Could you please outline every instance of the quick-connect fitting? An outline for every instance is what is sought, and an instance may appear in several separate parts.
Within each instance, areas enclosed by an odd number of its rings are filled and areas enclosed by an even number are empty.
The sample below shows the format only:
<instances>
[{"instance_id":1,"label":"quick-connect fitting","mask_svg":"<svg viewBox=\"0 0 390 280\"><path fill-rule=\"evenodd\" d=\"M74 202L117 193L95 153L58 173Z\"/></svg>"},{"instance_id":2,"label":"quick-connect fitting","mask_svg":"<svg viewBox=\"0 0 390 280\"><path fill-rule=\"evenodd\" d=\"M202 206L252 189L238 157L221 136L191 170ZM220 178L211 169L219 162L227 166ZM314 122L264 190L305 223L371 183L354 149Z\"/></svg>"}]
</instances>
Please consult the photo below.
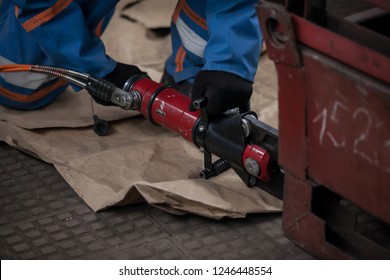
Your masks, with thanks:
<instances>
[{"instance_id":1,"label":"quick-connect fitting","mask_svg":"<svg viewBox=\"0 0 390 280\"><path fill-rule=\"evenodd\" d=\"M133 91L127 92L116 87L111 97L111 102L116 105L126 110L136 110L140 109L141 105L142 98L140 93L137 91Z\"/></svg>"}]
</instances>

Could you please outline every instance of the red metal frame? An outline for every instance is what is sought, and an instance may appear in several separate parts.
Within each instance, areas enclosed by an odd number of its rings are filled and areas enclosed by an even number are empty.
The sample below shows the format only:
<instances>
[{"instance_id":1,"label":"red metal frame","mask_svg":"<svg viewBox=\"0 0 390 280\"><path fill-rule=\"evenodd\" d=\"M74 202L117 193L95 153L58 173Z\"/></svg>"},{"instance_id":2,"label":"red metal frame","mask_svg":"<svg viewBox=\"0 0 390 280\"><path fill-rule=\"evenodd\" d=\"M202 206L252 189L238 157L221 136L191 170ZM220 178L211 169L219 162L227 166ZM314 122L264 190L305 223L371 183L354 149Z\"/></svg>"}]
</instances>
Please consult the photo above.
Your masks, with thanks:
<instances>
[{"instance_id":1,"label":"red metal frame","mask_svg":"<svg viewBox=\"0 0 390 280\"><path fill-rule=\"evenodd\" d=\"M379 53L375 52L364 46L358 44L346 38L342 37L337 34L292 14L291 17L296 38L298 42L308 47L316 50L320 52L367 74L383 81L386 83L390 83L390 60L385 56Z\"/></svg>"},{"instance_id":2,"label":"red metal frame","mask_svg":"<svg viewBox=\"0 0 390 280\"><path fill-rule=\"evenodd\" d=\"M385 55L360 43L294 14L289 13L284 6L263 2L257 8L267 46L269 57L275 61L278 76L279 98L279 164L285 169L283 228L286 236L319 258L390 258L390 251L355 230L355 213L347 206L351 203L380 222L390 225L390 59ZM308 0L300 2L305 8ZM300 11L305 10L295 6ZM353 33L359 33L358 28Z\"/></svg>"}]
</instances>

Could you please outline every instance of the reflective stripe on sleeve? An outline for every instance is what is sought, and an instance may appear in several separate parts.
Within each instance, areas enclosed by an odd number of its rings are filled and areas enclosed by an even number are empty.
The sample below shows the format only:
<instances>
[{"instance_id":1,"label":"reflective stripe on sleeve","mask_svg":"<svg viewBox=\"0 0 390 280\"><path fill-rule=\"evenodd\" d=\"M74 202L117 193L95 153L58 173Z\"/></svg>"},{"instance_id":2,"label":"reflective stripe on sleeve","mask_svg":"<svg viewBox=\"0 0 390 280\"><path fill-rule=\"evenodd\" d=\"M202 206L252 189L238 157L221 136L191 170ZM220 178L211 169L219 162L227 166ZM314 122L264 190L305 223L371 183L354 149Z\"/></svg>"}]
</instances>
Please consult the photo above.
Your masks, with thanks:
<instances>
[{"instance_id":1,"label":"reflective stripe on sleeve","mask_svg":"<svg viewBox=\"0 0 390 280\"><path fill-rule=\"evenodd\" d=\"M179 0L173 14L172 19L172 20L175 24L177 20L182 9L185 2L184 0Z\"/></svg>"},{"instance_id":2,"label":"reflective stripe on sleeve","mask_svg":"<svg viewBox=\"0 0 390 280\"><path fill-rule=\"evenodd\" d=\"M194 11L193 11L189 5L185 2L183 6L183 12L194 22L205 30L207 30L207 24L205 19L200 16Z\"/></svg>"},{"instance_id":3,"label":"reflective stripe on sleeve","mask_svg":"<svg viewBox=\"0 0 390 280\"><path fill-rule=\"evenodd\" d=\"M61 12L73 2L73 0L58 0L54 5L42 12L36 15L30 19L22 23L23 28L28 32L32 31L33 30L37 27L49 21L59 14ZM15 13L16 17L18 17L19 11L19 9L17 5L15 8Z\"/></svg>"},{"instance_id":4,"label":"reflective stripe on sleeve","mask_svg":"<svg viewBox=\"0 0 390 280\"><path fill-rule=\"evenodd\" d=\"M180 46L178 50L176 55L175 60L176 67L175 72L179 72L183 70L183 66L184 60L186 53L186 52L183 47L184 46Z\"/></svg>"},{"instance_id":5,"label":"reflective stripe on sleeve","mask_svg":"<svg viewBox=\"0 0 390 280\"><path fill-rule=\"evenodd\" d=\"M13 85L24 88L34 90L38 88L45 83L46 83L54 78L44 74L28 72L15 72L17 73L0 72L0 77L6 82ZM0 65L11 64L15 64L15 63L1 56L0 57Z\"/></svg>"},{"instance_id":6,"label":"reflective stripe on sleeve","mask_svg":"<svg viewBox=\"0 0 390 280\"><path fill-rule=\"evenodd\" d=\"M176 25L179 35L184 47L191 52L196 55L202 58L203 58L203 55L205 47L207 43L206 41L197 34L179 17L176 22Z\"/></svg>"},{"instance_id":7,"label":"reflective stripe on sleeve","mask_svg":"<svg viewBox=\"0 0 390 280\"><path fill-rule=\"evenodd\" d=\"M27 103L29 102L33 102L43 98L55 90L67 84L67 82L63 80L58 80L58 81L51 85L47 87L41 89L29 95L26 95L18 93L13 92L5 88L0 86L0 95L2 95L7 98L14 101Z\"/></svg>"}]
</instances>

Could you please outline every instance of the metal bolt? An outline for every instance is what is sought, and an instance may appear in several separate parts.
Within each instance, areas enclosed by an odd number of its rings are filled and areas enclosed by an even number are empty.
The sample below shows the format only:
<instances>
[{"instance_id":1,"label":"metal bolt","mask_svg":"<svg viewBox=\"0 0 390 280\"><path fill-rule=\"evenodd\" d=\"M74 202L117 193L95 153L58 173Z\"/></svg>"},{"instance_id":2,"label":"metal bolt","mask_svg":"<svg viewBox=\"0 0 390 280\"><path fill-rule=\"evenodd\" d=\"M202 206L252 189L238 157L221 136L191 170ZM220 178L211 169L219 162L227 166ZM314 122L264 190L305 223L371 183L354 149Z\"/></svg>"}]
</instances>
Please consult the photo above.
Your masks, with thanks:
<instances>
[{"instance_id":1,"label":"metal bolt","mask_svg":"<svg viewBox=\"0 0 390 280\"><path fill-rule=\"evenodd\" d=\"M200 126L199 127L199 132L201 132L201 133L205 131L205 127L202 125Z\"/></svg>"},{"instance_id":2,"label":"metal bolt","mask_svg":"<svg viewBox=\"0 0 390 280\"><path fill-rule=\"evenodd\" d=\"M257 180L258 179L254 176L250 176L249 180L248 184L249 182L249 186L254 186L256 184Z\"/></svg>"},{"instance_id":3,"label":"metal bolt","mask_svg":"<svg viewBox=\"0 0 390 280\"><path fill-rule=\"evenodd\" d=\"M260 172L260 168L258 164L255 160L251 158L247 158L245 161L245 168L249 174L254 176L258 176Z\"/></svg>"},{"instance_id":4,"label":"metal bolt","mask_svg":"<svg viewBox=\"0 0 390 280\"><path fill-rule=\"evenodd\" d=\"M248 120L244 118L240 121L242 122L242 127L244 134L245 137L249 137L249 136L251 133L251 126Z\"/></svg>"},{"instance_id":5,"label":"metal bolt","mask_svg":"<svg viewBox=\"0 0 390 280\"><path fill-rule=\"evenodd\" d=\"M129 92L129 93L131 97L131 103L130 101L131 106L131 109L136 110L140 108L141 107L141 103L142 99L141 94L137 91L133 91Z\"/></svg>"}]
</instances>

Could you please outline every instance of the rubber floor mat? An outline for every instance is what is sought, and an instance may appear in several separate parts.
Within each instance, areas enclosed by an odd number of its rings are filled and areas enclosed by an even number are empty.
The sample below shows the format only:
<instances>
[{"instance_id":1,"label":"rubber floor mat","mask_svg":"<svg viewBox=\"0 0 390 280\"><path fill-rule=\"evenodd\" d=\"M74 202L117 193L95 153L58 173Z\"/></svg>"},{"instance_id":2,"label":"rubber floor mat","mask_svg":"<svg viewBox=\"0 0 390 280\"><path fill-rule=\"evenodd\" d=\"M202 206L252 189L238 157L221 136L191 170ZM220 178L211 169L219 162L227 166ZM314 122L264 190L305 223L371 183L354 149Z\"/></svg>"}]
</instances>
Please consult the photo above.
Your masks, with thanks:
<instances>
[{"instance_id":1,"label":"rubber floor mat","mask_svg":"<svg viewBox=\"0 0 390 280\"><path fill-rule=\"evenodd\" d=\"M176 216L162 211L147 204L142 204L120 207L113 207L106 211L96 213L90 209L57 172L53 166L14 149L0 141L0 210L2 214L0 220L0 259L153 259L313 259L311 256L284 237L282 232L280 214L253 214L244 219L233 219L227 218L217 221L193 215Z\"/></svg>"}]
</instances>

